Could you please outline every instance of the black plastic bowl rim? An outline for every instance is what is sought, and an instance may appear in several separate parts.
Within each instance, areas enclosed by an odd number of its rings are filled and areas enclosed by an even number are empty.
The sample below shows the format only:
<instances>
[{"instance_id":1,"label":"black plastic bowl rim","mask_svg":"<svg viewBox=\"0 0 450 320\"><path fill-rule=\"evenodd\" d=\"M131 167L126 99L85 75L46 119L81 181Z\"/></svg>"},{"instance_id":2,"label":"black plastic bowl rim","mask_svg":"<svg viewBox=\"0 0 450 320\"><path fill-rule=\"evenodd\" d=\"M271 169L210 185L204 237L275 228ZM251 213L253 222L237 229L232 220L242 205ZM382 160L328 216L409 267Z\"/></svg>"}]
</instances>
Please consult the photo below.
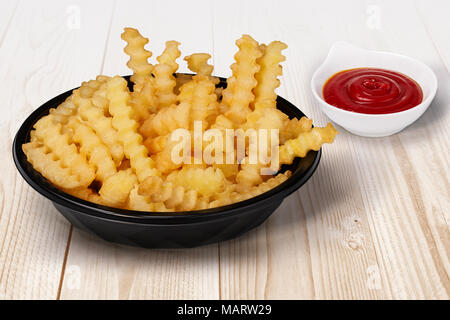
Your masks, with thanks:
<instances>
[{"instance_id":1,"label":"black plastic bowl rim","mask_svg":"<svg viewBox=\"0 0 450 320\"><path fill-rule=\"evenodd\" d=\"M250 209L256 206L283 199L302 186L312 175L318 166L321 156L321 150L308 152L316 155L312 164L306 172L293 172L291 177L276 187L258 196L239 202L224 206L209 209L175 212L150 212L129 210L105 206L82 200L66 193L54 186L38 172L33 169L22 150L22 144L29 142L29 133L37 120L48 114L50 108L55 107L58 101L63 100L71 94L75 88L63 93L46 102L32 113L23 123L15 136L12 147L13 158L18 171L27 183L40 194L59 205L102 219L133 223L156 224L161 225L165 224L172 225L207 222L213 219L219 219L241 213L246 208ZM283 102L285 108L291 109L290 111L298 117L305 116L302 111L283 98L278 95L277 103ZM226 84L226 78L220 78L222 87ZM123 76L129 81L129 76Z\"/></svg>"}]
</instances>

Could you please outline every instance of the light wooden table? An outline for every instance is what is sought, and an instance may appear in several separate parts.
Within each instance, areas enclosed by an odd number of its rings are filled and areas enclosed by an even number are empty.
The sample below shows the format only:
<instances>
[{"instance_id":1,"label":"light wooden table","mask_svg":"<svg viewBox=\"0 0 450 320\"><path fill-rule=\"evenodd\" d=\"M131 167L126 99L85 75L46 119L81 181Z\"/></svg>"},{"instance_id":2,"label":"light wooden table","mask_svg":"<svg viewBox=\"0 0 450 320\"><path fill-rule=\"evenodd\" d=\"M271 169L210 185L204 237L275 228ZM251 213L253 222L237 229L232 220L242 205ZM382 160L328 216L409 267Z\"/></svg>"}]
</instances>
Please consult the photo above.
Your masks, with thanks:
<instances>
[{"instance_id":1,"label":"light wooden table","mask_svg":"<svg viewBox=\"0 0 450 320\"><path fill-rule=\"evenodd\" d=\"M449 271L449 235L450 51L448 14L450 5L449 1L356 1L181 1L176 5L169 1L131 1L30 1L0 1L0 160L1 166L0 202L0 298L67 299L171 299L175 298L232 299L292 299L448 299L450 290ZM424 61L436 72L440 89L430 109L414 124L399 134L385 138L363 138L352 135L342 129L334 144L325 146L319 169L307 184L287 199L272 217L262 226L237 239L194 249L178 250L146 250L107 243L72 227L47 201L25 183L14 167L11 154L11 145L15 132L30 112L52 97L100 74L129 74L120 34L123 26L135 26L150 38L150 48L156 57L167 39L180 40L184 55L196 52L211 52L218 75L227 76L236 49L234 42L242 33L248 33L261 42L280 39L289 45L279 94L294 103L322 126L327 120L312 97L309 83L313 72L323 59L334 40L345 40L366 48L398 52ZM187 71L186 66L181 62L181 71Z\"/></svg>"}]
</instances>

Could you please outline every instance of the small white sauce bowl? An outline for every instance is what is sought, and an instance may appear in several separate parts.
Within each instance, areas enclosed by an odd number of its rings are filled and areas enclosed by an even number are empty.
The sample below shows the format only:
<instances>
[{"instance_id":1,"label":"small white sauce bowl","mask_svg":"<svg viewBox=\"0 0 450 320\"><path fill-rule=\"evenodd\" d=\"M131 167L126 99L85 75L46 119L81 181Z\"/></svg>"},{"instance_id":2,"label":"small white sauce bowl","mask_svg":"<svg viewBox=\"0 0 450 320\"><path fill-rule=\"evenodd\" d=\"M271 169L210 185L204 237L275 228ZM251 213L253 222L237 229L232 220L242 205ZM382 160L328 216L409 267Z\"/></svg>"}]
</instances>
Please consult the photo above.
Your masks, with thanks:
<instances>
[{"instance_id":1,"label":"small white sauce bowl","mask_svg":"<svg viewBox=\"0 0 450 320\"><path fill-rule=\"evenodd\" d=\"M435 96L437 89L437 79L434 73L428 66L421 62L412 58L398 54L386 52L368 50L360 48L345 42L336 42L331 48L327 57L320 67L315 72L311 81L311 86L313 94L319 103L321 110L334 122L343 127L350 132L357 135L368 137L379 137L392 135L400 131L418 119L426 110ZM421 86L423 93L423 99L420 104L410 109L404 111L386 114L366 114L343 110L325 102L323 96L323 87L326 81L337 72L349 69L358 68L362 67L380 68L400 72L415 80Z\"/></svg>"}]
</instances>

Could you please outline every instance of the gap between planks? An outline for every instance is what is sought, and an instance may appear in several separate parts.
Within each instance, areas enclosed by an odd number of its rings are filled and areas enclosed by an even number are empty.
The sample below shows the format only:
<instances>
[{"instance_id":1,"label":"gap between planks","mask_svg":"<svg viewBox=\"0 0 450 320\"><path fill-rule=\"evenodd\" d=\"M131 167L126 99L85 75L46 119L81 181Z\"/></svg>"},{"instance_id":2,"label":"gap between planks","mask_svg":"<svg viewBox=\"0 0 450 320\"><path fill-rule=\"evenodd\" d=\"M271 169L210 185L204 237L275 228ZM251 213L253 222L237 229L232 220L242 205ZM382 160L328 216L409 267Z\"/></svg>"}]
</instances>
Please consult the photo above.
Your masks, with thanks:
<instances>
[{"instance_id":1,"label":"gap between planks","mask_svg":"<svg viewBox=\"0 0 450 320\"><path fill-rule=\"evenodd\" d=\"M60 300L63 282L64 280L66 265L68 259L68 255L70 246L71 239L72 237L73 225L70 225L69 233L66 245L62 267L61 271L60 280L58 287L57 295L56 300Z\"/></svg>"},{"instance_id":2,"label":"gap between planks","mask_svg":"<svg viewBox=\"0 0 450 320\"><path fill-rule=\"evenodd\" d=\"M58 288L56 300L60 300L64 279L70 246L72 238L73 228L74 228L72 224L70 224L69 234L68 237L64 256ZM108 28L107 35L104 47L104 51L101 64L100 74L103 74L105 59L108 47L112 24L114 17L114 12L115 14L117 0L114 0L112 6L110 19Z\"/></svg>"}]
</instances>

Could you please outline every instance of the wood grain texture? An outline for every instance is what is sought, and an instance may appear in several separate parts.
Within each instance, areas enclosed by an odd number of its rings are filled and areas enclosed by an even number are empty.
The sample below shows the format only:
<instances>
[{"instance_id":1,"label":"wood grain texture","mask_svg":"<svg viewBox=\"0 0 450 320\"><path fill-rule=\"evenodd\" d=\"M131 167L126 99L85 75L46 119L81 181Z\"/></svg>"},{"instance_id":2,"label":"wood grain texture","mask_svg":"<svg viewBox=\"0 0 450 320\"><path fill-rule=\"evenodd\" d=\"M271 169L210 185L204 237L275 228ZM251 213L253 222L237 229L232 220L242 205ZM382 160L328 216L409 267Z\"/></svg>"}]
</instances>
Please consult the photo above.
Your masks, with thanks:
<instances>
[{"instance_id":1,"label":"wood grain texture","mask_svg":"<svg viewBox=\"0 0 450 320\"><path fill-rule=\"evenodd\" d=\"M11 299L37 298L42 299L55 299L57 296L70 226L56 211L49 201L40 196L25 183L16 170L12 161L11 148L14 135L22 121L36 108L48 99L75 86L75 84L99 72L98 63L103 53L102 49L93 48L90 52L80 49L90 46L89 33L105 40L106 34L99 28L92 32L93 24L85 20L85 29L69 30L66 24L68 6L74 3L61 1L55 4L49 0L39 3L32 1L21 1L15 10L14 1L9 11L12 16L8 20L7 11L0 9L2 20L1 30L3 34L0 55L1 62L0 67L2 85L0 89L2 117L0 119L0 158L3 170L0 187L1 212L0 219L0 297ZM98 2L94 4L85 1L79 4L81 10L94 10L105 4ZM85 61L83 69L79 67L78 61Z\"/></svg>"},{"instance_id":2,"label":"wood grain texture","mask_svg":"<svg viewBox=\"0 0 450 320\"><path fill-rule=\"evenodd\" d=\"M74 230L72 236L61 295L61 299L176 299L218 299L218 286L217 245L213 245L199 248L182 250L150 250L112 244L103 241L82 231Z\"/></svg>"},{"instance_id":3,"label":"wood grain texture","mask_svg":"<svg viewBox=\"0 0 450 320\"><path fill-rule=\"evenodd\" d=\"M0 2L0 95L2 99L0 123L0 155L5 173L0 179L0 298L67 299L435 299L448 299L450 294L449 231L450 194L449 163L450 45L448 41L449 27L446 15L450 8L448 1L401 0L341 1L229 1L220 3L203 0L192 2L142 1L66 1L23 1ZM338 127L339 134L334 144L325 146L320 166L309 182L287 199L266 223L239 238L222 243L189 250L146 250L107 243L70 226L47 201L31 189L17 173L10 155L12 139L20 124L32 110L55 95L99 74L129 74L120 34L124 26L135 26L151 39L148 47L153 53L152 61L161 53L166 40L180 40L183 56L196 52L212 52L216 75L229 76L236 48L234 41L246 32L262 43L277 39L288 44L279 94L298 106L320 126L329 121L320 111L310 91L310 77L325 57L333 42L343 40L371 49L399 52L421 60L432 68L439 81L438 94L427 112L415 123L400 133L387 138L364 138L353 135ZM187 71L184 61L180 60L180 71Z\"/></svg>"}]
</instances>

